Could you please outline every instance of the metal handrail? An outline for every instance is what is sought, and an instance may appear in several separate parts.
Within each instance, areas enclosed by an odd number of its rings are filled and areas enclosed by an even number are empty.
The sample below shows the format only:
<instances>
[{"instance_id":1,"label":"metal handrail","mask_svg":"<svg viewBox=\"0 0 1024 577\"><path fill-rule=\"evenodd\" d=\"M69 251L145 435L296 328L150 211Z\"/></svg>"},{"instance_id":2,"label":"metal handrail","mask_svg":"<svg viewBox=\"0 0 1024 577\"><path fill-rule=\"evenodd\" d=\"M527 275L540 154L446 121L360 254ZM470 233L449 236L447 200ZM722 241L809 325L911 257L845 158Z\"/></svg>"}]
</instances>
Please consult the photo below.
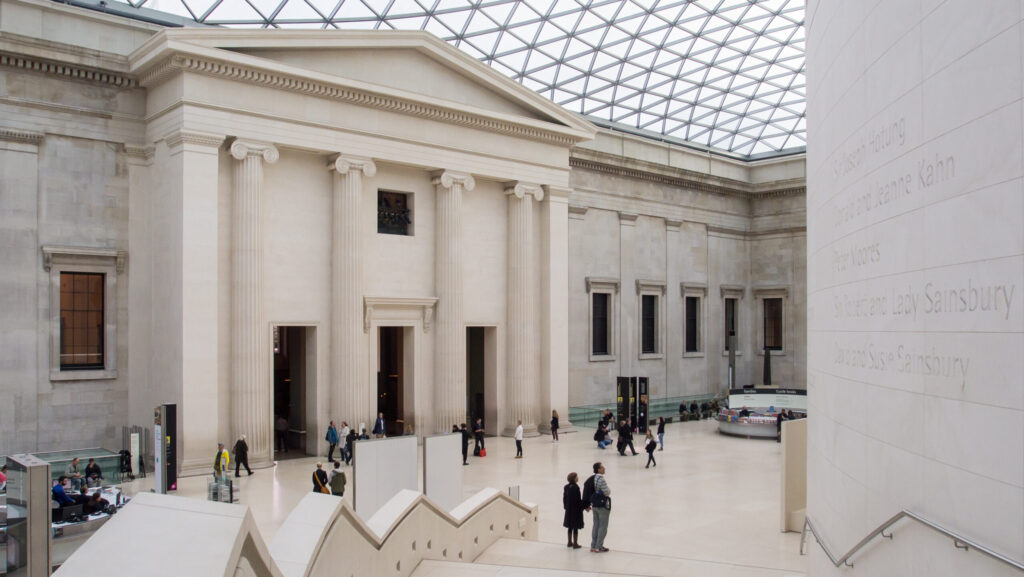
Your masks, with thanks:
<instances>
[{"instance_id":1,"label":"metal handrail","mask_svg":"<svg viewBox=\"0 0 1024 577\"><path fill-rule=\"evenodd\" d=\"M869 533L845 554L837 559L816 529L811 518L805 515L805 522L801 535L800 554L805 555L805 545L808 528L835 567L843 565L854 567L850 559L871 541L880 536L892 540L893 532L886 534L886 530L905 517L912 519L952 539L955 547L967 551L972 548L985 555L1009 565L1024 572L1024 564L992 550L943 527L932 521L914 512L904 509L877 527Z\"/></svg>"}]
</instances>

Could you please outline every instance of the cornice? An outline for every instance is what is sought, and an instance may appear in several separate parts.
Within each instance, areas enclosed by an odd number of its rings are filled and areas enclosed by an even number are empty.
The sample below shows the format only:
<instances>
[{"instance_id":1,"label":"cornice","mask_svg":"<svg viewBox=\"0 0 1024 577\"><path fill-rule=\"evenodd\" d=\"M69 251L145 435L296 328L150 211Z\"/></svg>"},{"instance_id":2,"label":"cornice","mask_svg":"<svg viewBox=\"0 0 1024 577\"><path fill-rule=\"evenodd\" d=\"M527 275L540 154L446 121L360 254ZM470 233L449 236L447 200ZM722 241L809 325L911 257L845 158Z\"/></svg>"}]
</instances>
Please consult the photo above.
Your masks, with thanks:
<instances>
[{"instance_id":1,"label":"cornice","mask_svg":"<svg viewBox=\"0 0 1024 577\"><path fill-rule=\"evenodd\" d=\"M43 140L44 135L41 133L32 132L0 127L0 141L4 141L17 142L35 145L37 145Z\"/></svg>"},{"instance_id":2,"label":"cornice","mask_svg":"<svg viewBox=\"0 0 1024 577\"><path fill-rule=\"evenodd\" d=\"M73 64L58 62L36 57L6 53L0 53L0 66L6 66L74 79L110 85L122 88L137 88L139 84L136 79L128 75L104 70L99 70Z\"/></svg>"},{"instance_id":3,"label":"cornice","mask_svg":"<svg viewBox=\"0 0 1024 577\"><path fill-rule=\"evenodd\" d=\"M140 76L139 84L144 87L152 86L177 73L188 72L280 89L417 117L537 141L558 144L568 147L576 144L580 139L567 135L534 127L472 113L455 108L450 108L337 84L305 78L298 75L276 72L200 56L177 54L165 58Z\"/></svg>"},{"instance_id":4,"label":"cornice","mask_svg":"<svg viewBox=\"0 0 1024 577\"><path fill-rule=\"evenodd\" d=\"M708 176L692 171L657 164L634 160L627 160L631 166L624 166L620 163L624 157L574 149L569 158L570 167L674 186L705 193L756 199L775 197L806 195L806 186L789 186L773 189L768 185L753 185L739 181L716 178L717 183L707 182Z\"/></svg>"},{"instance_id":5,"label":"cornice","mask_svg":"<svg viewBox=\"0 0 1024 577\"><path fill-rule=\"evenodd\" d=\"M166 135L163 138L169 148L175 148L184 144L188 144L214 148L219 148L225 140L224 136L207 133L195 132L178 130L174 130Z\"/></svg>"}]
</instances>

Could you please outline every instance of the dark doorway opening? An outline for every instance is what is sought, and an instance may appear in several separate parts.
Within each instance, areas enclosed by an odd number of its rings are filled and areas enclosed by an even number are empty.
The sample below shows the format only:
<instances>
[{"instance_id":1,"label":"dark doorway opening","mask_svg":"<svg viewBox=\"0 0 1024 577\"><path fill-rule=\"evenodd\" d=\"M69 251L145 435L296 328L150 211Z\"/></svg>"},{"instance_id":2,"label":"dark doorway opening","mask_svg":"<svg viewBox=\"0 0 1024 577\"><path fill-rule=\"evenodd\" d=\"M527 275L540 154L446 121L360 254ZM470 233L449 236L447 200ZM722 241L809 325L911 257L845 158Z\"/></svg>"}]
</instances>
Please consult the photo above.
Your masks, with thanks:
<instances>
[{"instance_id":1,"label":"dark doorway opening","mask_svg":"<svg viewBox=\"0 0 1024 577\"><path fill-rule=\"evenodd\" d=\"M404 327L379 327L379 352L377 381L378 411L384 414L387 436L398 436L404 434L405 424L405 356Z\"/></svg>"},{"instance_id":2,"label":"dark doorway opening","mask_svg":"<svg viewBox=\"0 0 1024 577\"><path fill-rule=\"evenodd\" d=\"M307 453L307 387L309 380L315 373L308 360L308 354L316 352L308 349L307 336L307 327L297 326L278 326L274 328L273 343L273 403L275 427L275 459L304 457ZM277 437L276 426L281 418L287 421L287 432L283 434L286 451L282 452Z\"/></svg>"},{"instance_id":3,"label":"dark doorway opening","mask_svg":"<svg viewBox=\"0 0 1024 577\"><path fill-rule=\"evenodd\" d=\"M486 377L485 366L485 327L467 327L466 332L467 343L466 350L467 375L466 380L467 395L466 404L467 409L466 422L470 428L477 418L484 418L486 423L485 404Z\"/></svg>"}]
</instances>

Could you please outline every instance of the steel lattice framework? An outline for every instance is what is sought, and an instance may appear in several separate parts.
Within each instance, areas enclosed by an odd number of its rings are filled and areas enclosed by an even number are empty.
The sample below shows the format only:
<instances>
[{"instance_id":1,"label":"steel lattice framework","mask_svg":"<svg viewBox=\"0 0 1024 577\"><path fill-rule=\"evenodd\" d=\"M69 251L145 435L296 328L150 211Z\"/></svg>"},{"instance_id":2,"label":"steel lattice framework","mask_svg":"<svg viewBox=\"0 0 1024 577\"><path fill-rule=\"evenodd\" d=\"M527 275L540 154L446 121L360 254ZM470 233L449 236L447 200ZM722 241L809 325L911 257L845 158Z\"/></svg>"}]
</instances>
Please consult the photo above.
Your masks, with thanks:
<instances>
[{"instance_id":1,"label":"steel lattice framework","mask_svg":"<svg viewBox=\"0 0 1024 577\"><path fill-rule=\"evenodd\" d=\"M569 110L583 114L595 122L750 157L771 156L805 147L805 57L804 0L125 0L132 5L161 10L209 24L244 27L426 30Z\"/></svg>"}]
</instances>

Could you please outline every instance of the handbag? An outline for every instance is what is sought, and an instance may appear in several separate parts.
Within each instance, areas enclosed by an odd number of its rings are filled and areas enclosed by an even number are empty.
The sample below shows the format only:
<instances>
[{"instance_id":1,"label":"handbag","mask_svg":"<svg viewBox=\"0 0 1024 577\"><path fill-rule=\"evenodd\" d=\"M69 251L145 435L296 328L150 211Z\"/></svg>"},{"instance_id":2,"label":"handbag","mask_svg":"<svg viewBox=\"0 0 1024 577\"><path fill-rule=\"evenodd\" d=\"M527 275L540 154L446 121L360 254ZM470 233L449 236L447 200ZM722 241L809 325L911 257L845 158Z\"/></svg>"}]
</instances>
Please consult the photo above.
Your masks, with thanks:
<instances>
[{"instance_id":1,"label":"handbag","mask_svg":"<svg viewBox=\"0 0 1024 577\"><path fill-rule=\"evenodd\" d=\"M591 504L593 507L606 508L607 506L608 497L604 493L600 491L596 491L591 497Z\"/></svg>"},{"instance_id":2,"label":"handbag","mask_svg":"<svg viewBox=\"0 0 1024 577\"><path fill-rule=\"evenodd\" d=\"M314 475L314 477L316 480L319 487L319 491L322 493L326 494L330 494L330 490L324 485L323 485L318 476Z\"/></svg>"}]
</instances>

